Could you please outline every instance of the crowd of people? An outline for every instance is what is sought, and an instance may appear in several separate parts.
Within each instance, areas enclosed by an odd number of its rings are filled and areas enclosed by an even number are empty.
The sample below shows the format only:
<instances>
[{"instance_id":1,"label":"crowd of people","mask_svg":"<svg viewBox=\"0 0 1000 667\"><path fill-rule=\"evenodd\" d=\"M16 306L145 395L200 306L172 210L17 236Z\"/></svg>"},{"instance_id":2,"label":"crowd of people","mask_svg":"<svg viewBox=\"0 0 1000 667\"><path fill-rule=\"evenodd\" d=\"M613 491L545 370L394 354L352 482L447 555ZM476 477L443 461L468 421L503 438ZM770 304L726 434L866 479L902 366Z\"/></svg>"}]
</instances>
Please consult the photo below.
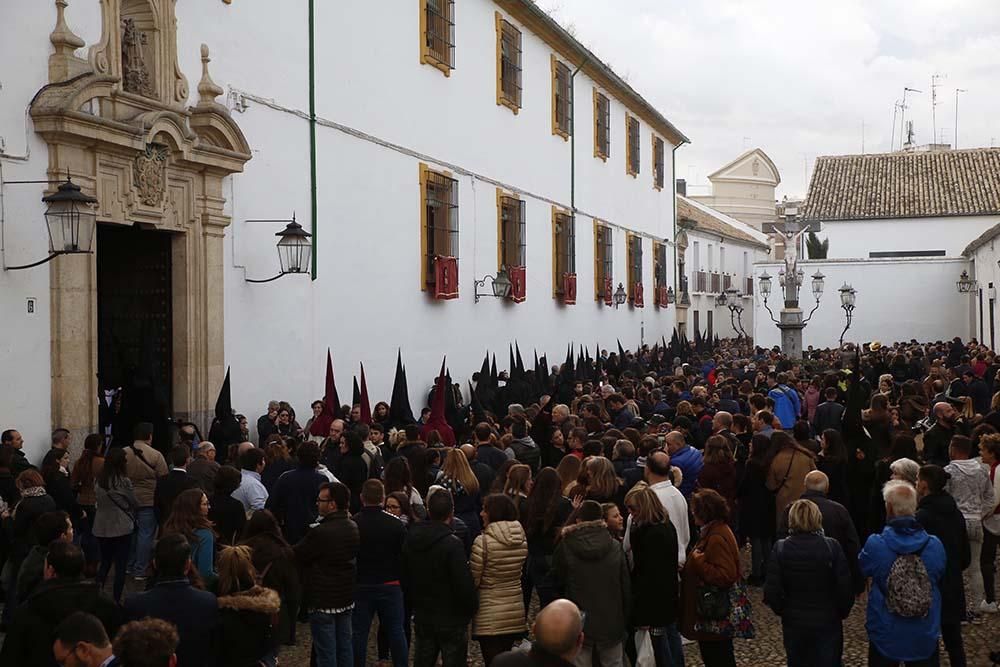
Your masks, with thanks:
<instances>
[{"instance_id":1,"label":"crowd of people","mask_svg":"<svg viewBox=\"0 0 1000 667\"><path fill-rule=\"evenodd\" d=\"M413 418L399 372L391 403L338 405L329 369L326 396L314 402L304 427L286 402L271 401L252 434L222 396L208 441L189 423L172 446L155 448L152 424L136 423L128 446L110 446L97 434L87 437L75 462L70 432L55 430L51 450L32 466L16 429L0 434L0 498L4 641L0 665L276 666L284 647L304 640L296 624L308 622L313 665L366 665L374 620L379 664L466 667L470 637L488 665L684 665L684 643L693 641L708 667L736 665L734 641L755 636L755 615L746 589L761 586L764 603L780 618L788 665L842 665L843 621L867 590L868 665L937 665L941 638L952 665L966 665L961 625L996 611L995 563L1000 534L1000 360L977 342L871 344L836 350L809 350L801 361L736 340L689 342L675 334L671 342L629 350L583 352L550 369L544 357L526 372L518 354L504 374L486 360L464 394L443 369L418 420ZM741 549L750 549L749 568L741 564Z\"/></svg>"}]
</instances>

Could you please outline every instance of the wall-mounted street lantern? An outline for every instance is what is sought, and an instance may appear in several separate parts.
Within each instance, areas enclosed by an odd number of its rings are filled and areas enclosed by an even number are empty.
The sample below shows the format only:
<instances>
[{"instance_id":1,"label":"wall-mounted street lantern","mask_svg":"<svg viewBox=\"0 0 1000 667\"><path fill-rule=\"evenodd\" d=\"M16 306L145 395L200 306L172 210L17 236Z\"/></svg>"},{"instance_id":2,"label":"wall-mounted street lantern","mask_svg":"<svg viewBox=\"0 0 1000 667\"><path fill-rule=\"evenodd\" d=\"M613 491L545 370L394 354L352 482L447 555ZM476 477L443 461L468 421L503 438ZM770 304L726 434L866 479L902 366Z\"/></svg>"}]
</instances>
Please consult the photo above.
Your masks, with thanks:
<instances>
[{"instance_id":1,"label":"wall-mounted street lantern","mask_svg":"<svg viewBox=\"0 0 1000 667\"><path fill-rule=\"evenodd\" d=\"M31 268L44 264L61 255L91 253L96 220L97 199L82 192L80 186L72 182L68 173L65 181L9 181L2 184L59 184L56 192L41 199L47 206L45 217L49 241L49 255L43 259L29 264L14 266L4 266L5 270L19 270Z\"/></svg>"},{"instance_id":2,"label":"wall-mounted street lantern","mask_svg":"<svg viewBox=\"0 0 1000 667\"><path fill-rule=\"evenodd\" d=\"M851 285L845 283L839 290L841 301L841 306L845 313L846 317L846 325L840 337L840 347L843 347L843 342L844 336L851 325L853 312L855 307L856 291Z\"/></svg>"},{"instance_id":3,"label":"wall-mounted street lantern","mask_svg":"<svg viewBox=\"0 0 1000 667\"><path fill-rule=\"evenodd\" d=\"M720 296L721 301L720 305L724 305L730 310L731 316L731 323L738 336L749 338L743 326L741 317L744 309L742 302L742 294L734 287L730 287L723 292Z\"/></svg>"},{"instance_id":4,"label":"wall-mounted street lantern","mask_svg":"<svg viewBox=\"0 0 1000 667\"><path fill-rule=\"evenodd\" d=\"M311 234L307 232L297 223L294 215L290 221L284 220L250 220L246 222L287 222L286 227L274 235L280 238L277 243L280 271L277 275L267 279L245 279L250 283L264 283L271 282L289 274L302 274L308 272L312 248Z\"/></svg>"},{"instance_id":5,"label":"wall-mounted street lantern","mask_svg":"<svg viewBox=\"0 0 1000 667\"><path fill-rule=\"evenodd\" d=\"M627 300L627 296L626 292L622 283L619 283L618 287L613 296L614 304L616 309L623 305Z\"/></svg>"},{"instance_id":6,"label":"wall-mounted street lantern","mask_svg":"<svg viewBox=\"0 0 1000 667\"><path fill-rule=\"evenodd\" d=\"M970 277L967 270L963 270L958 281L956 283L957 288L959 293L964 294L972 293L976 287L976 281Z\"/></svg>"},{"instance_id":7,"label":"wall-mounted street lantern","mask_svg":"<svg viewBox=\"0 0 1000 667\"><path fill-rule=\"evenodd\" d=\"M501 267L495 276L487 274L483 279L475 281L475 301L477 304L482 296L490 296L504 299L509 297L512 288L512 284L505 266ZM484 288L487 280L491 280L492 289L492 293L480 292L478 288Z\"/></svg>"}]
</instances>

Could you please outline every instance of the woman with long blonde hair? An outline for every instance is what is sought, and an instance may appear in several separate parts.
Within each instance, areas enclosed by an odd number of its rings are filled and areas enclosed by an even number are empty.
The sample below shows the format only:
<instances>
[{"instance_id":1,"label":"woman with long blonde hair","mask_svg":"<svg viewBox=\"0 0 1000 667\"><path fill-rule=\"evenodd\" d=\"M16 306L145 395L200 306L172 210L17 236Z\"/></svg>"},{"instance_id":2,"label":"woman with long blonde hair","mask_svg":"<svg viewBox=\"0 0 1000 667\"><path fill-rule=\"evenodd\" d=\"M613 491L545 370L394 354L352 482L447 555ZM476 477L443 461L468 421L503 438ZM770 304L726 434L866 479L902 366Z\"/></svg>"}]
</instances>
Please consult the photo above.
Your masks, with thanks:
<instances>
[{"instance_id":1,"label":"woman with long blonde hair","mask_svg":"<svg viewBox=\"0 0 1000 667\"><path fill-rule=\"evenodd\" d=\"M576 484L582 465L581 460L572 454L566 454L560 461L556 469L558 475L561 483L562 495L569 498L572 487Z\"/></svg>"},{"instance_id":2,"label":"woman with long blonde hair","mask_svg":"<svg viewBox=\"0 0 1000 667\"><path fill-rule=\"evenodd\" d=\"M437 484L450 491L453 497L455 507L454 514L468 525L470 537L475 538L481 531L480 519L479 515L482 505L479 484L477 479L472 471L467 458L461 450L455 448L449 450L445 458Z\"/></svg>"},{"instance_id":3,"label":"woman with long blonde hair","mask_svg":"<svg viewBox=\"0 0 1000 667\"><path fill-rule=\"evenodd\" d=\"M576 495L582 495L585 500L594 500L599 503L612 502L618 506L621 512L624 508L624 487L621 479L617 477L613 464L610 460L602 456L596 456L588 459L584 463L584 469L585 475L581 473L581 484L572 492Z\"/></svg>"},{"instance_id":4,"label":"woman with long blonde hair","mask_svg":"<svg viewBox=\"0 0 1000 667\"><path fill-rule=\"evenodd\" d=\"M235 667L255 667L262 664L271 665L276 663L279 641L275 626L281 603L280 596L275 590L257 584L258 573L252 562L252 548L245 545L223 547L218 560L218 582L219 630L220 634L218 663Z\"/></svg>"},{"instance_id":5,"label":"woman with long blonde hair","mask_svg":"<svg viewBox=\"0 0 1000 667\"><path fill-rule=\"evenodd\" d=\"M530 465L522 464L516 464L510 468L502 493L510 497L514 502L517 507L519 514L519 518L523 521L525 515L528 496L532 487L532 477Z\"/></svg>"}]
</instances>

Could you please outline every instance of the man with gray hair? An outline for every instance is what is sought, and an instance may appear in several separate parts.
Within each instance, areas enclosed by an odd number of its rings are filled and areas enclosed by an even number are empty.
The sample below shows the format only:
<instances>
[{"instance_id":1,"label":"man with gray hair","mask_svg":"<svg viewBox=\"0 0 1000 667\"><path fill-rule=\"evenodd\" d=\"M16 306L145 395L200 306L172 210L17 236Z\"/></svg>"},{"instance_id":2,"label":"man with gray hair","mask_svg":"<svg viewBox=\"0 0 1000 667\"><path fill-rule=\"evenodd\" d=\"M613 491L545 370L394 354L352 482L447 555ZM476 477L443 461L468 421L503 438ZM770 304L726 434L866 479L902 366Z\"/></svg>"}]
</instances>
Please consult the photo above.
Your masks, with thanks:
<instances>
[{"instance_id":1,"label":"man with gray hair","mask_svg":"<svg viewBox=\"0 0 1000 667\"><path fill-rule=\"evenodd\" d=\"M258 442L263 444L267 437L275 431L277 419L280 407L280 402L276 400L270 400L268 404L267 412L257 419L257 424Z\"/></svg>"},{"instance_id":2,"label":"man with gray hair","mask_svg":"<svg viewBox=\"0 0 1000 667\"><path fill-rule=\"evenodd\" d=\"M868 601L866 628L869 638L868 665L875 667L890 666L903 662L907 665L938 665L938 639L941 623L941 583L946 563L943 545L936 536L929 535L916 519L917 499L916 489L908 481L890 480L883 488L887 522L882 532L869 537L859 557L859 563L863 576L872 578Z\"/></svg>"},{"instance_id":3,"label":"man with gray hair","mask_svg":"<svg viewBox=\"0 0 1000 667\"><path fill-rule=\"evenodd\" d=\"M845 554L851 574L855 595L864 590L864 579L859 571L857 555L860 550L859 538L849 511L841 504L827 497L829 490L829 480L826 474L819 470L809 472L805 478L805 489L800 498L812 501L819 509L822 516L823 531L826 536L834 539L839 543ZM777 539L782 539L788 536L788 524L789 506L783 513L777 529Z\"/></svg>"}]
</instances>

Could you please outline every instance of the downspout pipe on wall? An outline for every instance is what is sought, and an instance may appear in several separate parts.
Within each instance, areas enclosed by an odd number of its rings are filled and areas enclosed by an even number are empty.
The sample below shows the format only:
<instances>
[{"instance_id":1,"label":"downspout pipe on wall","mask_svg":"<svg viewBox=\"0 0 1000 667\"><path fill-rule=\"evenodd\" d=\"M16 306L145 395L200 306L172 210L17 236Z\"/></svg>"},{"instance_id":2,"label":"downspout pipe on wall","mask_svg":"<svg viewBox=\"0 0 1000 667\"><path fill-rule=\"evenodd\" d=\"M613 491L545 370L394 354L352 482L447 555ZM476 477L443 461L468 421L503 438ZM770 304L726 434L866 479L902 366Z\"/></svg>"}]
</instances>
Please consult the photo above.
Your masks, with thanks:
<instances>
[{"instance_id":1,"label":"downspout pipe on wall","mask_svg":"<svg viewBox=\"0 0 1000 667\"><path fill-rule=\"evenodd\" d=\"M571 178L571 213L575 225L576 208L575 203L575 139L576 135L575 130L575 110L576 106L575 97L575 78L590 58L585 58L576 68L571 74L570 87L570 101L571 106L570 123Z\"/></svg>"},{"instance_id":2,"label":"downspout pipe on wall","mask_svg":"<svg viewBox=\"0 0 1000 667\"><path fill-rule=\"evenodd\" d=\"M317 187L317 160L316 137L315 79L315 13L314 0L309 0L308 5L308 45L309 67L309 123L310 145L310 185L312 250L311 257L311 278L314 282L317 277L317 265L318 247L317 234L318 220Z\"/></svg>"},{"instance_id":3,"label":"downspout pipe on wall","mask_svg":"<svg viewBox=\"0 0 1000 667\"><path fill-rule=\"evenodd\" d=\"M677 192L676 188L677 184L676 169L676 150L688 142L683 139L676 145L672 149L672 169L671 173L672 177L672 196L673 226L672 233L674 257L674 278L675 304L680 301L681 295L679 277L679 270L677 244Z\"/></svg>"}]
</instances>

